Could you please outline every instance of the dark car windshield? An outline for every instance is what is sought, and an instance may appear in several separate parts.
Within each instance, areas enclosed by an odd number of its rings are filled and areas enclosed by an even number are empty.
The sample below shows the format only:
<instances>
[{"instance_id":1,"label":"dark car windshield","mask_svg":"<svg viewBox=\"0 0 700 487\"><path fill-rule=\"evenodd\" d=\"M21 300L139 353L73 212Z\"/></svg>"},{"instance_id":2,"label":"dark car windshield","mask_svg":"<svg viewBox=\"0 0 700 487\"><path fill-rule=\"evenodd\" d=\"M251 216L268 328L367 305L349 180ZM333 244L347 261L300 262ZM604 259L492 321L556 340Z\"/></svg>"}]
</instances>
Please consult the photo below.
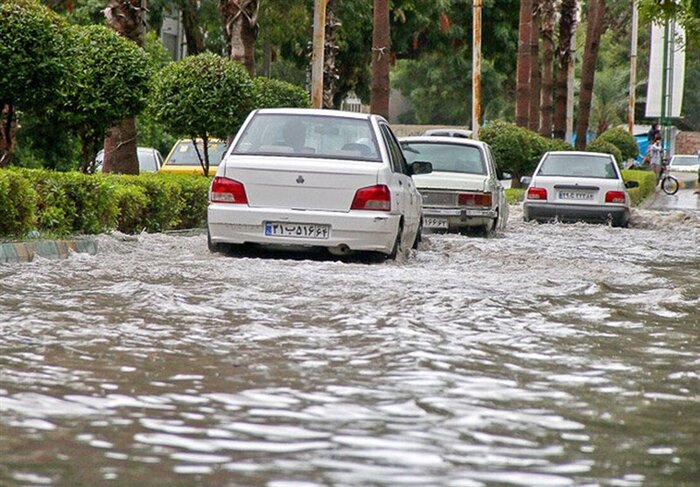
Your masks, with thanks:
<instances>
[{"instance_id":1,"label":"dark car windshield","mask_svg":"<svg viewBox=\"0 0 700 487\"><path fill-rule=\"evenodd\" d=\"M555 154L548 154L541 166L537 175L542 176L581 177L589 178L612 179L618 179L618 175L613 160L607 155L556 154Z\"/></svg>"},{"instance_id":2,"label":"dark car windshield","mask_svg":"<svg viewBox=\"0 0 700 487\"><path fill-rule=\"evenodd\" d=\"M369 119L348 118L320 115L276 114L257 114L247 126L233 150L232 154L268 155L359 160L365 161L380 162L381 158L377 143Z\"/></svg>"},{"instance_id":3,"label":"dark car windshield","mask_svg":"<svg viewBox=\"0 0 700 487\"><path fill-rule=\"evenodd\" d=\"M433 168L433 172L452 172L485 175L487 173L480 149L471 145L427 142L408 142L404 141L401 144L408 163L410 164L415 161L423 161L430 162Z\"/></svg>"},{"instance_id":4,"label":"dark car windshield","mask_svg":"<svg viewBox=\"0 0 700 487\"><path fill-rule=\"evenodd\" d=\"M168 165L185 166L200 166L200 161L195 150L195 147L191 140L180 140L176 145L174 149L171 153L168 160L166 161ZM217 140L215 141L209 141L208 147L210 166L219 166L226 149L225 143ZM197 147L202 158L204 157L202 140L197 140Z\"/></svg>"}]
</instances>

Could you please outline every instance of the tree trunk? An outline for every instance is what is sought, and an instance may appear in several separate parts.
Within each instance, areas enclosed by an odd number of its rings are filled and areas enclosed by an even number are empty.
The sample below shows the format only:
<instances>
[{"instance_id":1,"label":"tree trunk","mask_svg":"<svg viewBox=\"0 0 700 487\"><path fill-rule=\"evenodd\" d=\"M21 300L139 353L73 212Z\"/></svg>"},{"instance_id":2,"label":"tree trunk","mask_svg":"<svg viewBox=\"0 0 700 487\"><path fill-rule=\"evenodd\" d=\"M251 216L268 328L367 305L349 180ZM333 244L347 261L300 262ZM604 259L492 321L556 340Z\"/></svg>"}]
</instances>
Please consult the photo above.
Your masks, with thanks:
<instances>
[{"instance_id":1,"label":"tree trunk","mask_svg":"<svg viewBox=\"0 0 700 487\"><path fill-rule=\"evenodd\" d=\"M581 150L585 149L587 142L587 134L590 115L595 73L595 67L600 43L600 39L604 30L604 17L606 6L605 0L589 0L588 21L584 54L581 72L581 83L579 95L579 104L576 137L576 149Z\"/></svg>"},{"instance_id":2,"label":"tree trunk","mask_svg":"<svg viewBox=\"0 0 700 487\"><path fill-rule=\"evenodd\" d=\"M389 12L389 0L374 0L373 25L372 51L371 72L371 97L370 104L372 113L380 115L388 119L389 115L389 104L390 82L389 74L390 68L390 35Z\"/></svg>"},{"instance_id":3,"label":"tree trunk","mask_svg":"<svg viewBox=\"0 0 700 487\"><path fill-rule=\"evenodd\" d=\"M14 109L12 104L8 102L0 102L0 168L9 166L14 150L15 144L16 121Z\"/></svg>"},{"instance_id":4,"label":"tree trunk","mask_svg":"<svg viewBox=\"0 0 700 487\"><path fill-rule=\"evenodd\" d=\"M109 129L108 135L104 142L104 153L103 172L111 172L125 174L139 174L139 166L137 154L137 134L135 118L131 117L123 120L120 124Z\"/></svg>"},{"instance_id":5,"label":"tree trunk","mask_svg":"<svg viewBox=\"0 0 700 487\"><path fill-rule=\"evenodd\" d=\"M337 57L339 50L337 43L337 35L340 24L337 19L336 12L338 0L328 0L326 7L326 19L325 34L324 57L323 84L323 108L330 109L336 108L334 104L334 100L338 85L338 70L336 65Z\"/></svg>"},{"instance_id":6,"label":"tree trunk","mask_svg":"<svg viewBox=\"0 0 700 487\"><path fill-rule=\"evenodd\" d=\"M553 68L554 46L554 15L555 13L553 0L543 0L542 5L542 65L541 88L541 122L539 130L540 134L546 137L551 137L552 128L553 104Z\"/></svg>"},{"instance_id":7,"label":"tree trunk","mask_svg":"<svg viewBox=\"0 0 700 487\"><path fill-rule=\"evenodd\" d=\"M531 51L532 11L533 0L521 0L520 4L517 59L516 74L516 98L515 123L521 127L528 127L530 94L530 73Z\"/></svg>"},{"instance_id":8,"label":"tree trunk","mask_svg":"<svg viewBox=\"0 0 700 487\"><path fill-rule=\"evenodd\" d=\"M571 47L571 43L575 30L576 22L577 0L562 0L560 12L559 35L559 43L557 51L557 63L556 80L554 90L554 105L553 136L564 140L566 135L567 95L567 68L572 55Z\"/></svg>"},{"instance_id":9,"label":"tree trunk","mask_svg":"<svg viewBox=\"0 0 700 487\"><path fill-rule=\"evenodd\" d=\"M533 0L532 21L530 49L530 94L529 107L528 128L535 132L539 131L540 125L540 117L541 75L539 57L539 43L541 20L541 0Z\"/></svg>"},{"instance_id":10,"label":"tree trunk","mask_svg":"<svg viewBox=\"0 0 700 487\"><path fill-rule=\"evenodd\" d=\"M198 0L187 0L183 2L182 20L184 33L187 45L187 51L188 55L195 55L204 52L205 48L204 37L200 27L198 11Z\"/></svg>"},{"instance_id":11,"label":"tree trunk","mask_svg":"<svg viewBox=\"0 0 700 487\"><path fill-rule=\"evenodd\" d=\"M237 61L244 65L252 78L256 75L255 50L255 44L258 26L257 21L259 9L259 0L219 0L219 8L224 26L224 33L226 38L228 55L230 59Z\"/></svg>"},{"instance_id":12,"label":"tree trunk","mask_svg":"<svg viewBox=\"0 0 700 487\"><path fill-rule=\"evenodd\" d=\"M135 118L131 117L124 120L118 125L110 129L104 142L104 151L103 172L112 173L139 174L139 166L137 154L137 144ZM124 37L136 43L139 47L143 47L145 42L145 26L146 0L109 0L107 7L104 11L108 26Z\"/></svg>"}]
</instances>

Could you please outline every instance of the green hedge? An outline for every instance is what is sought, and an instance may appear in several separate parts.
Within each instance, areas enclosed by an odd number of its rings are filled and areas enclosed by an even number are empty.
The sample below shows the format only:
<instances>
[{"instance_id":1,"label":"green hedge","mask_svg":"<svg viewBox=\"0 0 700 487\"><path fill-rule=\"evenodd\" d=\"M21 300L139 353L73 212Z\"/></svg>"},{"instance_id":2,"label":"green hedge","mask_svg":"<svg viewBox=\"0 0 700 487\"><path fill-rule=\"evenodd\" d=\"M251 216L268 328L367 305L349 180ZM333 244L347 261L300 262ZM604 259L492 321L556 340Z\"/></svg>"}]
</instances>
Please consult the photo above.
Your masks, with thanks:
<instances>
[{"instance_id":1,"label":"green hedge","mask_svg":"<svg viewBox=\"0 0 700 487\"><path fill-rule=\"evenodd\" d=\"M635 188L631 188L627 190L630 196L632 204L636 206L637 205L646 198L655 192L656 182L656 177L653 171L637 170L622 170L623 181L636 181L639 183L639 187Z\"/></svg>"},{"instance_id":2,"label":"green hedge","mask_svg":"<svg viewBox=\"0 0 700 487\"><path fill-rule=\"evenodd\" d=\"M207 197L210 179L199 176L148 174L137 176L107 175L87 175L76 172L57 172L46 170L23 169L0 170L0 237L21 237L33 230L58 236L77 234L94 234L116 230L126 233L153 232L168 230L202 227L206 221Z\"/></svg>"}]
</instances>

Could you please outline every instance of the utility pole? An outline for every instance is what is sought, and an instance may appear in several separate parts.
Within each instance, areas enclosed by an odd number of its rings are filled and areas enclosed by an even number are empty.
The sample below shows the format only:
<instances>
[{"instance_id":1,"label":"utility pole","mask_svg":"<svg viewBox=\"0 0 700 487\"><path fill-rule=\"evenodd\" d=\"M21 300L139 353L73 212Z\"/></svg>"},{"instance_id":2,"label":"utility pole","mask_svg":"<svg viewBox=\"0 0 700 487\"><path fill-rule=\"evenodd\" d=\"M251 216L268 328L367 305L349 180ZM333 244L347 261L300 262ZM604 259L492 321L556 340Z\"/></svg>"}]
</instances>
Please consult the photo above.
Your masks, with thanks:
<instances>
[{"instance_id":1,"label":"utility pole","mask_svg":"<svg viewBox=\"0 0 700 487\"><path fill-rule=\"evenodd\" d=\"M631 38L630 61L629 101L628 110L628 130L630 134L634 135L635 116L637 67L638 35L639 14L638 9L637 0L632 0L632 23Z\"/></svg>"},{"instance_id":2,"label":"utility pole","mask_svg":"<svg viewBox=\"0 0 700 487\"><path fill-rule=\"evenodd\" d=\"M323 84L324 62L325 33L326 15L326 6L327 0L315 0L314 7L314 22L313 37L312 60L311 94L312 108L322 108L323 104Z\"/></svg>"},{"instance_id":3,"label":"utility pole","mask_svg":"<svg viewBox=\"0 0 700 487\"><path fill-rule=\"evenodd\" d=\"M481 53L482 28L481 21L483 0L473 0L473 44L472 49L473 53L472 66L472 136L475 140L479 140L480 121L481 111L481 62L482 58Z\"/></svg>"}]
</instances>

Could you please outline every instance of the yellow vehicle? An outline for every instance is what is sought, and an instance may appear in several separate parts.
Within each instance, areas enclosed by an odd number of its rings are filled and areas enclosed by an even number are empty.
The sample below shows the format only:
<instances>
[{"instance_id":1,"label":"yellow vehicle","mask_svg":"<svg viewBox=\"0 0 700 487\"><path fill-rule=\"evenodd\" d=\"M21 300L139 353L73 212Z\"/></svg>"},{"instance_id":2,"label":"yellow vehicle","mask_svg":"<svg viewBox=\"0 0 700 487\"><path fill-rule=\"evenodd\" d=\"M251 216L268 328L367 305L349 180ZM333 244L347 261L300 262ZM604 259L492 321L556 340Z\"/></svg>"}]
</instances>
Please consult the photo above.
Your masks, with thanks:
<instances>
[{"instance_id":1,"label":"yellow vehicle","mask_svg":"<svg viewBox=\"0 0 700 487\"><path fill-rule=\"evenodd\" d=\"M163 163L160 172L164 173L179 174L202 174L203 170L192 140L190 139L182 139L177 141ZM210 176L215 175L218 167L226 151L226 146L225 142L218 139L209 139L208 145L209 159L210 164L209 171ZM204 157L202 139L196 139L197 149L202 158Z\"/></svg>"}]
</instances>

